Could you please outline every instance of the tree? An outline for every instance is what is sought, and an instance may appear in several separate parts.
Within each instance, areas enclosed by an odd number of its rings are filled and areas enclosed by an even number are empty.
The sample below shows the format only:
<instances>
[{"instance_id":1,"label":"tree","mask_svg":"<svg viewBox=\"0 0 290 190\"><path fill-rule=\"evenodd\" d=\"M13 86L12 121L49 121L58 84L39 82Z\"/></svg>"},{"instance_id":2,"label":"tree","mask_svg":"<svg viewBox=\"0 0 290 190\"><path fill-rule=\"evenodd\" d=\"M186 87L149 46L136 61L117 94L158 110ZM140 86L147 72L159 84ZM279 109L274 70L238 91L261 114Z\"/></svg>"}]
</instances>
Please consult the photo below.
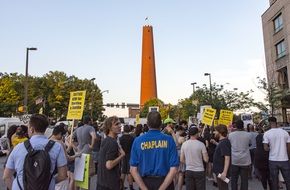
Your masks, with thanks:
<instances>
[{"instance_id":1,"label":"tree","mask_svg":"<svg viewBox=\"0 0 290 190\"><path fill-rule=\"evenodd\" d=\"M267 113L270 112L272 117L273 116L277 110L278 109L282 107L282 100L285 95L288 92L282 89L275 83L274 82L270 84L268 83L267 82L266 78L263 78L257 77L259 86L257 87L262 90L266 96L265 99L265 101L266 103L259 102L255 104L259 109Z\"/></svg>"},{"instance_id":2,"label":"tree","mask_svg":"<svg viewBox=\"0 0 290 190\"><path fill-rule=\"evenodd\" d=\"M8 117L14 114L18 107L18 103L20 99L20 97L15 89L15 84L8 74L3 74L0 78L0 115Z\"/></svg>"},{"instance_id":3,"label":"tree","mask_svg":"<svg viewBox=\"0 0 290 190\"><path fill-rule=\"evenodd\" d=\"M174 106L173 106L170 104L164 104L164 102L162 100L158 99L152 99L148 101L147 101L141 109L140 113L140 117L147 117L147 115L149 111L149 107L157 106L159 107L159 111L163 121L165 119L169 116L167 115L172 116L173 114L173 112Z\"/></svg>"},{"instance_id":4,"label":"tree","mask_svg":"<svg viewBox=\"0 0 290 190\"><path fill-rule=\"evenodd\" d=\"M84 111L84 115L92 115L94 120L105 118L101 115L104 109L102 105L103 105L102 95L98 86L91 81L87 79L82 80L74 76L68 77L64 72L54 71L50 71L50 72L41 77L36 77L28 76L28 82L29 86L28 91L28 113L37 113L41 107L45 110L43 113L55 119L66 118L69 100L71 91L86 90L86 98ZM8 73L0 73L0 85L1 83L0 92L0 116L11 116L12 114L16 114L17 107L23 105L24 93L24 81L25 77L23 75L16 73L6 74ZM36 99L40 98L44 100L41 104L36 104Z\"/></svg>"},{"instance_id":5,"label":"tree","mask_svg":"<svg viewBox=\"0 0 290 190\"><path fill-rule=\"evenodd\" d=\"M196 116L197 112L197 101L195 101L190 98L185 98L178 102L178 104L174 106L174 112L172 117L177 121L186 120L191 116Z\"/></svg>"},{"instance_id":6,"label":"tree","mask_svg":"<svg viewBox=\"0 0 290 190\"><path fill-rule=\"evenodd\" d=\"M212 86L211 91L205 84L200 88L193 92L193 94L188 98L181 100L175 108L175 112L174 117L181 119L187 119L191 116L195 116L199 112L200 106L207 105L211 105L215 109L217 109L217 115L221 109L225 109L234 111L251 107L254 101L251 95L252 91L242 92L238 92L235 90L225 90L223 85L217 85L215 82Z\"/></svg>"}]
</instances>

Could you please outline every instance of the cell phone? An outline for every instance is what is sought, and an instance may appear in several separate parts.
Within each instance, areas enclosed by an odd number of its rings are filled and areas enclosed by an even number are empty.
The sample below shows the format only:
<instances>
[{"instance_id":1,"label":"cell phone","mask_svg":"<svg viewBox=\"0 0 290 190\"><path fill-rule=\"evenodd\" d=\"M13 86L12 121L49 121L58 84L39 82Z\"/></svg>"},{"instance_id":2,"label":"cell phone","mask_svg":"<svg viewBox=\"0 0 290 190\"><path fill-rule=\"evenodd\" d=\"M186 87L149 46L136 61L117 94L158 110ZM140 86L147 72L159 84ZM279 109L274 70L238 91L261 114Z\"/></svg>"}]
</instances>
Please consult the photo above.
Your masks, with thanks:
<instances>
[{"instance_id":1,"label":"cell phone","mask_svg":"<svg viewBox=\"0 0 290 190\"><path fill-rule=\"evenodd\" d=\"M226 177L223 181L227 183L229 183L230 180ZM219 178L221 178L221 174L219 172L218 177Z\"/></svg>"}]
</instances>

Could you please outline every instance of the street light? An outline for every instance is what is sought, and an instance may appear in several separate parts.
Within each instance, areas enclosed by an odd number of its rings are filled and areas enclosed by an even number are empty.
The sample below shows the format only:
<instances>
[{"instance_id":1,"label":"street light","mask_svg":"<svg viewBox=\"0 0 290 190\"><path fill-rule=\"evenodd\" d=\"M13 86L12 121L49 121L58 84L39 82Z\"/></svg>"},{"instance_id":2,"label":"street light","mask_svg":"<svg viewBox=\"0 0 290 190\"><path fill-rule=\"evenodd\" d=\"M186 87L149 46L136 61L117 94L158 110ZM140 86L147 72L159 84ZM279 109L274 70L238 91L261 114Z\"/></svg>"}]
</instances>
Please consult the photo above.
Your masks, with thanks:
<instances>
[{"instance_id":1,"label":"street light","mask_svg":"<svg viewBox=\"0 0 290 190\"><path fill-rule=\"evenodd\" d=\"M204 73L204 76L209 76L209 83L210 87L210 91L211 105L212 103L212 91L211 78L211 74L209 73Z\"/></svg>"},{"instance_id":2,"label":"street light","mask_svg":"<svg viewBox=\"0 0 290 190\"><path fill-rule=\"evenodd\" d=\"M198 83L194 82L190 84L193 86L193 94L195 91L195 84L196 84Z\"/></svg>"},{"instance_id":3,"label":"street light","mask_svg":"<svg viewBox=\"0 0 290 190\"><path fill-rule=\"evenodd\" d=\"M93 85L92 87L91 97L90 108L90 112L91 120L93 117L93 95L95 91L93 88ZM93 81L97 78L91 78L89 81L93 83L95 82Z\"/></svg>"},{"instance_id":4,"label":"street light","mask_svg":"<svg viewBox=\"0 0 290 190\"><path fill-rule=\"evenodd\" d=\"M105 90L101 92L101 94L106 93L104 92L109 93L109 90Z\"/></svg>"},{"instance_id":5,"label":"street light","mask_svg":"<svg viewBox=\"0 0 290 190\"><path fill-rule=\"evenodd\" d=\"M27 114L28 110L27 108L28 98L28 67L29 53L30 49L31 51L35 51L38 49L36 48L32 47L30 48L26 48L26 63L25 78L24 93L24 103L25 111Z\"/></svg>"}]
</instances>

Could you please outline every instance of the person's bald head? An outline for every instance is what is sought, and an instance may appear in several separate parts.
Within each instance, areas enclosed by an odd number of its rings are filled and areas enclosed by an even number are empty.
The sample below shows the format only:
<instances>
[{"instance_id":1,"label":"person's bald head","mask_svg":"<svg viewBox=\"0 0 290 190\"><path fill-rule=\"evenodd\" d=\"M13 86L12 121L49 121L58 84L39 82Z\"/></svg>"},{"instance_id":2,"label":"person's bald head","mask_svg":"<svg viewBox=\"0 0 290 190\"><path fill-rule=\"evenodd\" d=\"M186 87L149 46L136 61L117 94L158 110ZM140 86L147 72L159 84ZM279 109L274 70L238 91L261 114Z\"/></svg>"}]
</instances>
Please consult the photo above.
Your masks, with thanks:
<instances>
[{"instance_id":1,"label":"person's bald head","mask_svg":"<svg viewBox=\"0 0 290 190\"><path fill-rule=\"evenodd\" d=\"M149 112L147 116L147 123L149 127L150 128L159 129L162 123L161 117L160 113L156 111L151 111L153 112Z\"/></svg>"}]
</instances>

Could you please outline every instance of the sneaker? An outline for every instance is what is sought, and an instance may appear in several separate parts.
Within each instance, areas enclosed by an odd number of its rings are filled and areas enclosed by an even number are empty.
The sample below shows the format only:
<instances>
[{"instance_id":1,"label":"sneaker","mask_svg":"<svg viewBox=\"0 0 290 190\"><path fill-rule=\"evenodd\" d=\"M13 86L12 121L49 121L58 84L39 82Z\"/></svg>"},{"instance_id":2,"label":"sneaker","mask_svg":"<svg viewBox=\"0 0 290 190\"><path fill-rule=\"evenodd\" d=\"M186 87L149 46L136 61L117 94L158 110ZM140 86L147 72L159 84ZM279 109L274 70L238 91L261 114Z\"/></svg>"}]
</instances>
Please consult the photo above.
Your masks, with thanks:
<instances>
[{"instance_id":1,"label":"sneaker","mask_svg":"<svg viewBox=\"0 0 290 190\"><path fill-rule=\"evenodd\" d=\"M214 178L208 178L209 181L214 181Z\"/></svg>"}]
</instances>

